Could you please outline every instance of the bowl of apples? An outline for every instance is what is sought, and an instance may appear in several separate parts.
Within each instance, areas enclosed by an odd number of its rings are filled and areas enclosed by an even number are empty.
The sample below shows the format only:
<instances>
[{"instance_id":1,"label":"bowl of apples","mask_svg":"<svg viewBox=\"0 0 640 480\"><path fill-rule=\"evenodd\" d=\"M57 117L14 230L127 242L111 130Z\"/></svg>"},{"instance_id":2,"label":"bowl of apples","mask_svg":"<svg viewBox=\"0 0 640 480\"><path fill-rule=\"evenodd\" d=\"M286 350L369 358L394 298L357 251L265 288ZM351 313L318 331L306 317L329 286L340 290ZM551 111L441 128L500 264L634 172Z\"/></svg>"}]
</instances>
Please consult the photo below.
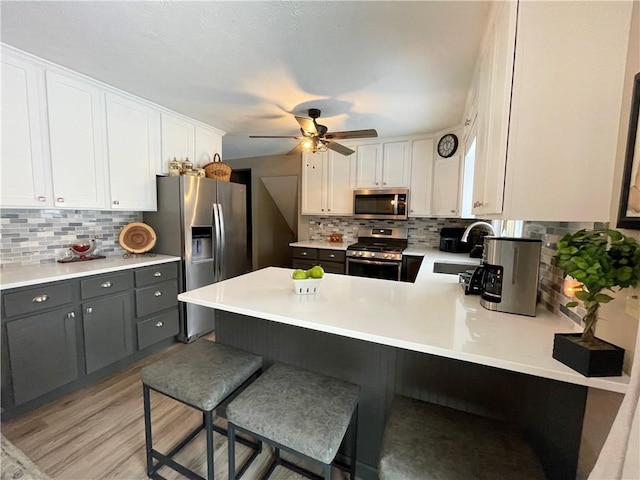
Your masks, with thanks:
<instances>
[{"instance_id":1,"label":"bowl of apples","mask_svg":"<svg viewBox=\"0 0 640 480\"><path fill-rule=\"evenodd\" d=\"M297 269L293 271L291 276L293 281L294 289L295 293L299 295L313 294L318 293L320 286L321 280L324 275L324 269L320 266L317 265L308 270Z\"/></svg>"}]
</instances>

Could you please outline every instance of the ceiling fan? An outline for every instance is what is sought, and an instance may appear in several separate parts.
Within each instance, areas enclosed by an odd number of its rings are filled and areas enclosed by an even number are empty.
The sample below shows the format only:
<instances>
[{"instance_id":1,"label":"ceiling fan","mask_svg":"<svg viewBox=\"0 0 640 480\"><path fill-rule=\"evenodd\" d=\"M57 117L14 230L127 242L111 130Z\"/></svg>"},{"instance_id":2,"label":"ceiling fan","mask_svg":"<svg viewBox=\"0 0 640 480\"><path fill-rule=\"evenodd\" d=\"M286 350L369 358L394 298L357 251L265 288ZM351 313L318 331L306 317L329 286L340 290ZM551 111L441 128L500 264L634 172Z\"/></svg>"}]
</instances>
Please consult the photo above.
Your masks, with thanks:
<instances>
[{"instance_id":1,"label":"ceiling fan","mask_svg":"<svg viewBox=\"0 0 640 480\"><path fill-rule=\"evenodd\" d=\"M314 153L326 151L328 149L335 151L343 155L350 155L355 152L349 148L334 141L336 139L366 138L377 137L377 131L373 129L358 130L335 132L329 132L327 127L316 122L316 119L320 117L321 113L319 109L312 108L307 111L310 118L294 116L300 126L301 135L297 136L250 136L250 138L292 138L301 140L299 144L288 153L296 153L302 151Z\"/></svg>"}]
</instances>

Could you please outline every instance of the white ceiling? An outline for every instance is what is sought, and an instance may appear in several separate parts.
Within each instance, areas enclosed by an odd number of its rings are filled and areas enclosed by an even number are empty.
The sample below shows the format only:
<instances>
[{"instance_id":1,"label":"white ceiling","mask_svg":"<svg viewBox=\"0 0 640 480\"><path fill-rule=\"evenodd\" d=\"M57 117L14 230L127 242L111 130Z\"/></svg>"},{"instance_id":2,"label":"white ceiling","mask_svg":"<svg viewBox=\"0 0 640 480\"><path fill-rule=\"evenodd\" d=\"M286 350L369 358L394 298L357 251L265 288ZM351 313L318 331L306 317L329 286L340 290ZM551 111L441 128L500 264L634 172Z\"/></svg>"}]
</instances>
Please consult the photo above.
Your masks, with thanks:
<instances>
[{"instance_id":1,"label":"white ceiling","mask_svg":"<svg viewBox=\"0 0 640 480\"><path fill-rule=\"evenodd\" d=\"M248 135L296 135L300 131L292 115L307 116L308 107L322 109L321 123L333 131L376 128L380 137L435 132L460 123L490 2L470 1L428 1L406 2L382 1L283 1L231 2L50 1L1 2L1 38L3 42L85 74L228 132L223 141L223 158L229 159L285 153L296 145L296 140L249 139Z\"/></svg>"}]
</instances>

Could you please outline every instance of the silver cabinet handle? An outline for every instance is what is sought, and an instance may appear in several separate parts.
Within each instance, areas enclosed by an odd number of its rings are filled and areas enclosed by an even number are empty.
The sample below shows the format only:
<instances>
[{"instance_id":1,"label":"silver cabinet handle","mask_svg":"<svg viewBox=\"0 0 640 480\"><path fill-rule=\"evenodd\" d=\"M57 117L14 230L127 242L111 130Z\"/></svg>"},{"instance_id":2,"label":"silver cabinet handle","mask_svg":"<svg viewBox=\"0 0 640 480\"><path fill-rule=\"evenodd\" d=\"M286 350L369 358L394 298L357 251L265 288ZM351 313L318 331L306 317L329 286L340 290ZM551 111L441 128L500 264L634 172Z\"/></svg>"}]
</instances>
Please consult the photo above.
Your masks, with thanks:
<instances>
[{"instance_id":1,"label":"silver cabinet handle","mask_svg":"<svg viewBox=\"0 0 640 480\"><path fill-rule=\"evenodd\" d=\"M162 273L158 271L159 272L155 272L154 275L154 277L161 277L162 275Z\"/></svg>"},{"instance_id":2,"label":"silver cabinet handle","mask_svg":"<svg viewBox=\"0 0 640 480\"><path fill-rule=\"evenodd\" d=\"M471 122L470 119L467 119L464 124L465 126L469 126Z\"/></svg>"},{"instance_id":3,"label":"silver cabinet handle","mask_svg":"<svg viewBox=\"0 0 640 480\"><path fill-rule=\"evenodd\" d=\"M307 256L307 252L302 252L301 255L303 256Z\"/></svg>"},{"instance_id":4,"label":"silver cabinet handle","mask_svg":"<svg viewBox=\"0 0 640 480\"><path fill-rule=\"evenodd\" d=\"M55 200L59 203L64 203L64 201L65 201L63 197L59 197Z\"/></svg>"},{"instance_id":5,"label":"silver cabinet handle","mask_svg":"<svg viewBox=\"0 0 640 480\"><path fill-rule=\"evenodd\" d=\"M335 258L335 255L333 254L328 255L331 257L329 258Z\"/></svg>"},{"instance_id":6,"label":"silver cabinet handle","mask_svg":"<svg viewBox=\"0 0 640 480\"><path fill-rule=\"evenodd\" d=\"M112 285L112 283L108 281L106 282L105 282L101 284L101 288L110 288Z\"/></svg>"},{"instance_id":7,"label":"silver cabinet handle","mask_svg":"<svg viewBox=\"0 0 640 480\"><path fill-rule=\"evenodd\" d=\"M456 211L454 210L449 211L452 213L456 213Z\"/></svg>"},{"instance_id":8,"label":"silver cabinet handle","mask_svg":"<svg viewBox=\"0 0 640 480\"><path fill-rule=\"evenodd\" d=\"M155 297L159 297L162 296L162 292L160 291L156 291L154 294Z\"/></svg>"},{"instance_id":9,"label":"silver cabinet handle","mask_svg":"<svg viewBox=\"0 0 640 480\"><path fill-rule=\"evenodd\" d=\"M46 295L43 295L37 296L32 299L32 303L41 303L46 302L49 298L49 296L45 294Z\"/></svg>"},{"instance_id":10,"label":"silver cabinet handle","mask_svg":"<svg viewBox=\"0 0 640 480\"><path fill-rule=\"evenodd\" d=\"M163 326L165 324L161 321L158 321L155 325L155 327L159 328Z\"/></svg>"},{"instance_id":11,"label":"silver cabinet handle","mask_svg":"<svg viewBox=\"0 0 640 480\"><path fill-rule=\"evenodd\" d=\"M117 200L114 200L113 203L114 205L118 205L121 203Z\"/></svg>"},{"instance_id":12,"label":"silver cabinet handle","mask_svg":"<svg viewBox=\"0 0 640 480\"><path fill-rule=\"evenodd\" d=\"M93 308L90 307L86 309L86 313L89 314L91 314L93 312Z\"/></svg>"},{"instance_id":13,"label":"silver cabinet handle","mask_svg":"<svg viewBox=\"0 0 640 480\"><path fill-rule=\"evenodd\" d=\"M67 318L71 319L74 318L75 318L75 313L73 312L71 312L67 314Z\"/></svg>"},{"instance_id":14,"label":"silver cabinet handle","mask_svg":"<svg viewBox=\"0 0 640 480\"><path fill-rule=\"evenodd\" d=\"M40 196L36 199L40 202L44 202L46 201L46 197L42 196Z\"/></svg>"}]
</instances>

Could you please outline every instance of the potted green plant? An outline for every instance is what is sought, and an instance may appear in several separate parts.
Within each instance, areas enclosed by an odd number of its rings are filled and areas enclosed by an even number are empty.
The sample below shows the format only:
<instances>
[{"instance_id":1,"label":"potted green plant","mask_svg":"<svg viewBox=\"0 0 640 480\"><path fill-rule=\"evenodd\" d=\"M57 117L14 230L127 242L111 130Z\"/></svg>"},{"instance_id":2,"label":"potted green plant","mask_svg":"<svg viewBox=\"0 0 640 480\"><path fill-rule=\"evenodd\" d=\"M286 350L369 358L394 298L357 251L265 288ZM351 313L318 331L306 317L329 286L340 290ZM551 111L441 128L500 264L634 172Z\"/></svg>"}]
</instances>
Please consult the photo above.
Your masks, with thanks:
<instances>
[{"instance_id":1,"label":"potted green plant","mask_svg":"<svg viewBox=\"0 0 640 480\"><path fill-rule=\"evenodd\" d=\"M580 283L573 289L577 301L568 302L566 307L577 307L581 301L587 313L583 317L584 329L582 334L556 334L554 340L553 358L562 362L586 376L610 376L621 375L624 350L621 348L595 337L594 329L598 319L600 306L614 299L605 292L637 286L640 281L640 246L634 238L628 237L617 230L604 229L584 230L564 235L557 244L557 250L555 256L556 265L567 275L576 279Z\"/></svg>"}]
</instances>

